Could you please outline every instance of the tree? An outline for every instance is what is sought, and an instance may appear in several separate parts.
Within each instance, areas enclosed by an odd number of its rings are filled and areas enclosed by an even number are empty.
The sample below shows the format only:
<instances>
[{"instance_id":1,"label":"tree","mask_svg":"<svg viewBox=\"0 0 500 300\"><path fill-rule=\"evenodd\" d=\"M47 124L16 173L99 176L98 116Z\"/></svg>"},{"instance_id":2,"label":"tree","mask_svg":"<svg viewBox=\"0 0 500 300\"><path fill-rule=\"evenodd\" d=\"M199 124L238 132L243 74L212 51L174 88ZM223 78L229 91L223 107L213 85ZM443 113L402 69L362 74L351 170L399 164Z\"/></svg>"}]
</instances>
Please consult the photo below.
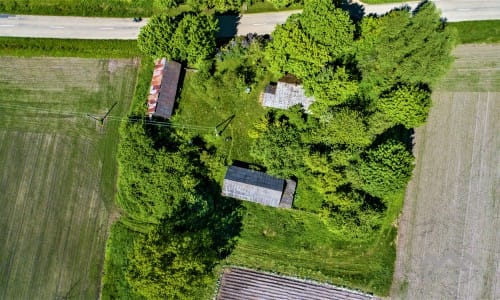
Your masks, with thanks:
<instances>
[{"instance_id":1,"label":"tree","mask_svg":"<svg viewBox=\"0 0 500 300\"><path fill-rule=\"evenodd\" d=\"M121 127L122 138L118 148L118 156L120 175L118 182L118 194L117 201L125 213L121 221L135 231L148 232L159 223L161 219L172 214L179 205L184 193L193 189L199 182L198 169L197 164L200 164L193 154L198 153L195 147L187 145L175 145L173 142L168 152L165 148L155 149L154 142L145 132L142 123L126 123ZM169 136L165 139L174 139Z\"/></svg>"},{"instance_id":2,"label":"tree","mask_svg":"<svg viewBox=\"0 0 500 300\"><path fill-rule=\"evenodd\" d=\"M322 115L333 109L334 106L341 105L348 101L353 99L357 96L359 88L359 83L355 80L353 80L351 75L347 71L345 67L327 67L315 77L305 79L303 82L305 91L314 96L315 100L310 109L315 115Z\"/></svg>"},{"instance_id":3,"label":"tree","mask_svg":"<svg viewBox=\"0 0 500 300\"><path fill-rule=\"evenodd\" d=\"M185 194L188 198L182 207L183 211L179 210L179 215L164 219L157 229L142 235L135 240L133 252L130 258L131 262L127 271L127 279L134 292L148 299L194 299L193 291L198 287L206 285L211 276L211 271L218 258L217 252L212 241L209 230L192 226L188 222L193 220L192 215L202 215L206 208L202 199L194 195ZM188 215L186 219L178 218L181 216L186 217L186 210Z\"/></svg>"},{"instance_id":4,"label":"tree","mask_svg":"<svg viewBox=\"0 0 500 300\"><path fill-rule=\"evenodd\" d=\"M397 124L404 125L407 129L416 127L424 123L427 117L431 104L431 100L429 92L413 86L401 86L395 90L384 96L383 96L376 101L376 106L386 115L388 119Z\"/></svg>"},{"instance_id":5,"label":"tree","mask_svg":"<svg viewBox=\"0 0 500 300\"><path fill-rule=\"evenodd\" d=\"M266 58L269 63L269 69L277 74L291 73L302 79L310 77L319 73L330 59L329 53L326 47L315 42L303 29L300 23L300 19L299 15L291 15L288 19L286 23L282 25L278 25L272 35L272 41L267 45L265 54Z\"/></svg>"},{"instance_id":6,"label":"tree","mask_svg":"<svg viewBox=\"0 0 500 300\"><path fill-rule=\"evenodd\" d=\"M333 59L332 60L339 58L349 52L352 47L354 36L354 26L347 11L335 7L340 7L340 1L333 2L330 0L306 0L303 12L300 16L300 22L305 32L314 40L318 43L327 47L329 52Z\"/></svg>"},{"instance_id":7,"label":"tree","mask_svg":"<svg viewBox=\"0 0 500 300\"><path fill-rule=\"evenodd\" d=\"M403 190L410 178L413 167L413 156L406 148L404 144L390 140L375 148L367 151L358 164L354 166L350 172L350 178L354 186L364 191L373 196L383 199L390 195Z\"/></svg>"},{"instance_id":8,"label":"tree","mask_svg":"<svg viewBox=\"0 0 500 300\"><path fill-rule=\"evenodd\" d=\"M312 118L310 120L310 130L308 136L303 138L303 139L315 144L334 145L342 145L348 147L353 147L357 148L361 147L365 147L371 144L373 137L368 131L365 123L363 114L358 111L346 108L342 108L342 109L329 112L320 116L320 119Z\"/></svg>"},{"instance_id":9,"label":"tree","mask_svg":"<svg viewBox=\"0 0 500 300\"><path fill-rule=\"evenodd\" d=\"M303 111L298 107L294 107L290 112L284 111L275 111L268 114L266 122L260 123L257 127L253 135L256 139L250 151L251 154L257 161L265 166L271 174L285 177L298 176L302 170L304 165L303 158L308 151L306 145L301 142L301 129L306 125L303 119Z\"/></svg>"},{"instance_id":10,"label":"tree","mask_svg":"<svg viewBox=\"0 0 500 300\"><path fill-rule=\"evenodd\" d=\"M215 51L215 35L218 29L217 20L210 16L203 14L184 13L174 17L170 17L165 15L152 16L147 26L142 27L138 39L138 48L145 54L155 58L164 57L175 60L186 61L190 64L196 64L209 57Z\"/></svg>"},{"instance_id":11,"label":"tree","mask_svg":"<svg viewBox=\"0 0 500 300\"><path fill-rule=\"evenodd\" d=\"M372 99L376 99L382 92L390 90L395 86L402 83L412 85L426 84L430 85L446 71L452 61L451 50L454 43L454 35L441 19L435 5L430 2L425 2L412 13L406 8L395 10L381 17L365 17L361 24L361 37L358 41L356 55L357 65L362 74L362 82L363 88Z\"/></svg>"},{"instance_id":12,"label":"tree","mask_svg":"<svg viewBox=\"0 0 500 300\"><path fill-rule=\"evenodd\" d=\"M148 24L141 28L137 41L140 51L145 54L154 58L158 58L164 56L172 58L170 54L172 49L169 39L174 34L176 27L176 22L175 18L165 15L157 15L150 18Z\"/></svg>"}]
</instances>

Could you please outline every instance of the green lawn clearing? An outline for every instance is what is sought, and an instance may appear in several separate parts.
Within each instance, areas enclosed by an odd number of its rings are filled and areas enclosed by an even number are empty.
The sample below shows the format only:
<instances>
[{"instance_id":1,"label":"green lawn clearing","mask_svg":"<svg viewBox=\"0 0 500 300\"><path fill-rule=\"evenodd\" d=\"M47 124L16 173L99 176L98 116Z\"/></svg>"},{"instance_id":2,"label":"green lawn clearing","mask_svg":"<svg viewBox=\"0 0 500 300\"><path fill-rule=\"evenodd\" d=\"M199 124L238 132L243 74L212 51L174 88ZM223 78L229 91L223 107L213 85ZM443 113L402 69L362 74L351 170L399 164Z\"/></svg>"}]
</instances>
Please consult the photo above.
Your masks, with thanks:
<instances>
[{"instance_id":1,"label":"green lawn clearing","mask_svg":"<svg viewBox=\"0 0 500 300\"><path fill-rule=\"evenodd\" d=\"M104 257L104 247L110 223L117 215L114 203L117 169L115 159L119 122L128 110L133 93L137 67L137 61L129 59L32 58L0 57L0 112L2 116L0 127L0 182L2 215L0 221L0 268L2 272L0 279L0 299L98 299ZM86 114L101 117L115 102L117 103L103 127Z\"/></svg>"}]
</instances>

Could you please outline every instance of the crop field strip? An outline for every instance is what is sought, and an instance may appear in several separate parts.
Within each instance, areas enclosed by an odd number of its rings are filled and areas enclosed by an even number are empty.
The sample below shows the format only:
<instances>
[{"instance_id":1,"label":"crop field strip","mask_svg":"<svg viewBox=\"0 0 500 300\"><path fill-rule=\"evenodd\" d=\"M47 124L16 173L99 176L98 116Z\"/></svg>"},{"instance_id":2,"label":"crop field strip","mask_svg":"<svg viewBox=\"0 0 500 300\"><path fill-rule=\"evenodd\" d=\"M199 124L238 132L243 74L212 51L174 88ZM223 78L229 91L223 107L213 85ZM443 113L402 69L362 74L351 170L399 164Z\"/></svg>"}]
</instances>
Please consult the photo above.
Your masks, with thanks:
<instances>
[{"instance_id":1,"label":"crop field strip","mask_svg":"<svg viewBox=\"0 0 500 300\"><path fill-rule=\"evenodd\" d=\"M296 299L307 300L346 299L359 300L378 299L373 296L329 285L323 284L287 277L252 270L233 267L225 269L221 281L217 297L218 300L270 299L285 299L289 300Z\"/></svg>"},{"instance_id":2,"label":"crop field strip","mask_svg":"<svg viewBox=\"0 0 500 300\"><path fill-rule=\"evenodd\" d=\"M117 116L124 115L132 98L136 69L133 60L106 60L63 58L22 58L0 57L0 112L2 116L0 127L0 182L2 215L0 219L0 299L82 299L97 298L110 215L115 213L113 201L116 164L114 159L118 122L109 123L103 135L96 130L95 121L86 117L86 113L100 114L106 110L113 101L121 101L113 113ZM71 112L65 116L61 111ZM29 109L23 110L23 104Z\"/></svg>"},{"instance_id":3,"label":"crop field strip","mask_svg":"<svg viewBox=\"0 0 500 300\"><path fill-rule=\"evenodd\" d=\"M455 53L458 57L455 65L447 76L442 80L442 85L433 95L434 104L427 124L416 131L416 147L417 163L413 178L409 185L402 218L400 222L398 253L392 295L396 299L500 299L500 236L497 231L500 226L500 191L500 157L500 85L494 83L498 74L497 64L491 63L496 52L496 60L500 59L500 45L466 45L459 47ZM480 74L479 82L467 82L467 77L456 77L456 69L464 69L467 63L472 70L491 67ZM463 92L464 84L471 91ZM488 86L484 85L483 79L488 80ZM484 92L485 87L491 90Z\"/></svg>"}]
</instances>

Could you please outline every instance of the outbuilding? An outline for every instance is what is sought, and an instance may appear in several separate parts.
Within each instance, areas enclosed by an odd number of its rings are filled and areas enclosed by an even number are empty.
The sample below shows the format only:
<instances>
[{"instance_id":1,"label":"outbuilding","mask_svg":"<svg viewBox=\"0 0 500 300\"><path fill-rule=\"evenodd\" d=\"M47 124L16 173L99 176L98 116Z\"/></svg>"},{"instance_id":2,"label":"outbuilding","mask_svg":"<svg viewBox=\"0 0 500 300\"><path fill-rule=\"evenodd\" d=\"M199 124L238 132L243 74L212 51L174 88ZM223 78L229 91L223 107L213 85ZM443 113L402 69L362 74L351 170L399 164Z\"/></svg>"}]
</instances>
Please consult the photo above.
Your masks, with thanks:
<instances>
[{"instance_id":1,"label":"outbuilding","mask_svg":"<svg viewBox=\"0 0 500 300\"><path fill-rule=\"evenodd\" d=\"M275 177L262 172L234 166L229 166L224 179L222 194L224 196L257 203L264 205L276 207L291 208L296 184L293 180L287 180Z\"/></svg>"},{"instance_id":2,"label":"outbuilding","mask_svg":"<svg viewBox=\"0 0 500 300\"><path fill-rule=\"evenodd\" d=\"M148 97L148 113L149 117L156 116L168 119L172 116L181 72L181 64L174 61L167 61L165 57L156 61L152 78L149 96Z\"/></svg>"},{"instance_id":3,"label":"outbuilding","mask_svg":"<svg viewBox=\"0 0 500 300\"><path fill-rule=\"evenodd\" d=\"M266 87L264 91L261 95L261 102L264 107L269 107L283 109L287 109L294 105L301 104L307 112L309 107L314 101L314 98L306 96L303 88L299 80L295 76L288 74L276 83L272 83Z\"/></svg>"}]
</instances>

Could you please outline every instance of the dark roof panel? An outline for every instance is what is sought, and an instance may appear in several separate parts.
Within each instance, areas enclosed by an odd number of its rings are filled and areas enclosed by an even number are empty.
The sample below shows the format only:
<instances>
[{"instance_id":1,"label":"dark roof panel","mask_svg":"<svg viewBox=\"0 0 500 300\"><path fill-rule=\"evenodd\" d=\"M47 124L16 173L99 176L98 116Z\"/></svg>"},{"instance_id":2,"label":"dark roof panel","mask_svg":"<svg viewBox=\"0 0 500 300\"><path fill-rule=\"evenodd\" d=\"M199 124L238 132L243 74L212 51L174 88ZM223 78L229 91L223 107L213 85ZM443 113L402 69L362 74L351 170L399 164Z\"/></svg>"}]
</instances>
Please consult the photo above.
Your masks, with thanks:
<instances>
[{"instance_id":1,"label":"dark roof panel","mask_svg":"<svg viewBox=\"0 0 500 300\"><path fill-rule=\"evenodd\" d=\"M163 76L161 82L155 114L153 115L158 116L165 118L170 118L172 115L174 107L177 91L181 70L181 64L174 61L170 61L165 65L165 69L163 71Z\"/></svg>"},{"instance_id":2,"label":"dark roof panel","mask_svg":"<svg viewBox=\"0 0 500 300\"><path fill-rule=\"evenodd\" d=\"M225 177L226 180L229 180L248 184L282 192L283 191L285 180L271 176L265 173L243 168L238 167L234 166L230 166L227 171Z\"/></svg>"}]
</instances>

